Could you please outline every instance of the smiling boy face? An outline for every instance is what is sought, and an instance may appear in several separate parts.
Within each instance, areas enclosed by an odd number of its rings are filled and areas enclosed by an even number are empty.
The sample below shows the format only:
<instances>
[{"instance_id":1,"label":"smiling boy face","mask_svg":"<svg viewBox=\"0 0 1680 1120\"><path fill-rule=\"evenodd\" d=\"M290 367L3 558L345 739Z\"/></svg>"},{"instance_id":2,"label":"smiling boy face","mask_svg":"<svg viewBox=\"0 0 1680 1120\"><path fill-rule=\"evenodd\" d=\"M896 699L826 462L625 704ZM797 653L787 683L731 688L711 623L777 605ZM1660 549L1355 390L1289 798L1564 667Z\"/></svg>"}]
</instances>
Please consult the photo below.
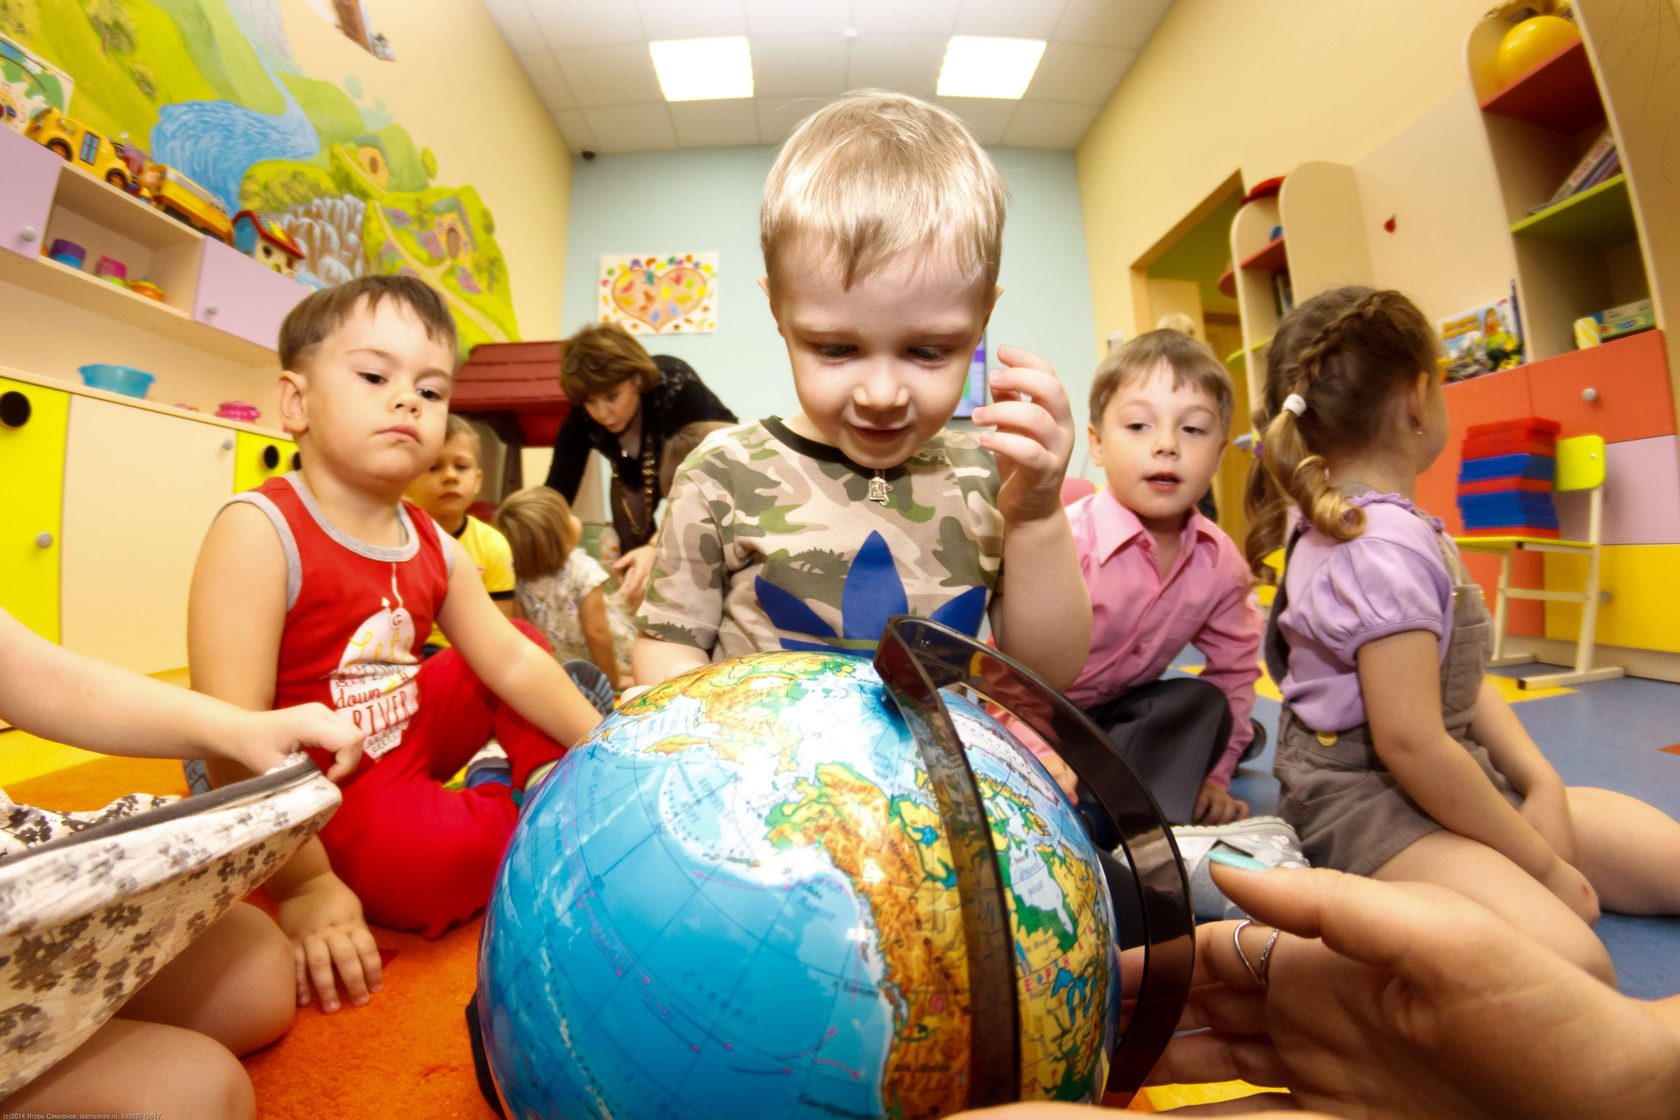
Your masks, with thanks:
<instances>
[{"instance_id":1,"label":"smiling boy face","mask_svg":"<svg viewBox=\"0 0 1680 1120\"><path fill-rule=\"evenodd\" d=\"M1188 379L1176 379L1171 365L1163 358L1154 368L1127 378L1109 399L1098 424L1088 426L1091 460L1104 470L1110 492L1152 532L1169 533L1182 529L1185 515L1209 489L1226 444L1218 401Z\"/></svg>"}]
</instances>

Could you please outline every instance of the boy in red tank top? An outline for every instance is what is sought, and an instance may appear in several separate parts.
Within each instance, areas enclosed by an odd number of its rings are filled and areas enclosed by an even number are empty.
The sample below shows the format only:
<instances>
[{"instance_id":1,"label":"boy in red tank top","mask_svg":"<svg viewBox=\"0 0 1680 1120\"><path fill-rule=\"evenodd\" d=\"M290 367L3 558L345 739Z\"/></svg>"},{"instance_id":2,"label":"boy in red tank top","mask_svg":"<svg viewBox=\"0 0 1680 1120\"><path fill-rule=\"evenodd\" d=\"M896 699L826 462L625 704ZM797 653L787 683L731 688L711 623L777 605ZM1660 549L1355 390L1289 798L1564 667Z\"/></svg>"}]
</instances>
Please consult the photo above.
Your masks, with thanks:
<instances>
[{"instance_id":1,"label":"boy in red tank top","mask_svg":"<svg viewBox=\"0 0 1680 1120\"><path fill-rule=\"evenodd\" d=\"M367 735L363 764L343 786L344 803L326 828L268 882L296 959L299 1004L316 990L326 1011L338 1007L337 981L358 1006L381 984L379 955L365 921L436 936L482 907L518 815L513 790L526 788L594 727L600 716L553 659L535 629L505 619L486 592L474 564L425 512L401 499L405 488L435 462L443 443L457 346L453 321L440 296L418 279L380 274L309 295L280 328L280 417L299 443L303 467L233 499L214 522L200 551L189 603L189 653L194 688L253 710L316 701L346 712ZM442 786L494 734L511 761L513 786L493 782L456 792ZM435 618L453 647L421 664L418 654Z\"/></svg>"}]
</instances>

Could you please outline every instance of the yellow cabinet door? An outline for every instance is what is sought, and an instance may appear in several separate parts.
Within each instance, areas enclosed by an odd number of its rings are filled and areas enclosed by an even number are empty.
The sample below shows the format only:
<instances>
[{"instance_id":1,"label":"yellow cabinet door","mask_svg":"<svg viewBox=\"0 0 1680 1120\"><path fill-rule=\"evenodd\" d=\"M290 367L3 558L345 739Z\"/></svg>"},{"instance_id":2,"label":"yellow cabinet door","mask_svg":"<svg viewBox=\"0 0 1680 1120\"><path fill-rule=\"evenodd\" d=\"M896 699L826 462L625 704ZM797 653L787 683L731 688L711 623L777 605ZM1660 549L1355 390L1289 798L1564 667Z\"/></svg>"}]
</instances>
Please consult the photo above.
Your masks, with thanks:
<instances>
[{"instance_id":1,"label":"yellow cabinet door","mask_svg":"<svg viewBox=\"0 0 1680 1120\"><path fill-rule=\"evenodd\" d=\"M260 436L245 432L237 432L236 461L234 476L234 492L240 492L257 487L268 479L295 469L298 461L296 444L286 439Z\"/></svg>"},{"instance_id":2,"label":"yellow cabinet door","mask_svg":"<svg viewBox=\"0 0 1680 1120\"><path fill-rule=\"evenodd\" d=\"M57 642L60 637L60 551L62 494L69 394L0 377L0 479L6 480L0 488L0 606L45 638Z\"/></svg>"},{"instance_id":3,"label":"yellow cabinet door","mask_svg":"<svg viewBox=\"0 0 1680 1120\"><path fill-rule=\"evenodd\" d=\"M78 395L71 401L64 481L61 639L66 647L149 674L186 667L186 605L197 550L214 516L230 495L234 476L235 432L223 427Z\"/></svg>"}]
</instances>

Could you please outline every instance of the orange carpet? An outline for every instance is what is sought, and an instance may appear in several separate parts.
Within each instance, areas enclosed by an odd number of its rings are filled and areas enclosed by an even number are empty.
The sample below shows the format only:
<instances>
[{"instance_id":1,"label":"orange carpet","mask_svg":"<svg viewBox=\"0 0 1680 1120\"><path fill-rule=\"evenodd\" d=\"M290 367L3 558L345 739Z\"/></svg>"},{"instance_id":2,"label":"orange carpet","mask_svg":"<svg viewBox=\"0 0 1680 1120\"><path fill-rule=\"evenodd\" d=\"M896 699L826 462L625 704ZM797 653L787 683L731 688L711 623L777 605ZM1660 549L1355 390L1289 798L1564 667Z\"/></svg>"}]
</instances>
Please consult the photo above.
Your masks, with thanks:
<instances>
[{"instance_id":1,"label":"orange carpet","mask_svg":"<svg viewBox=\"0 0 1680 1120\"><path fill-rule=\"evenodd\" d=\"M407 1117L493 1120L495 1114L480 1098L462 1012L474 988L479 920L431 943L416 935L373 929L384 963L384 988L365 1006L327 1015L313 1005L301 1009L290 1033L245 1061L255 1087L260 1120L314 1120L319 1117ZM184 794L186 790L179 763L165 760L104 758L11 784L6 791L17 802L64 810L97 808L126 793ZM273 913L261 891L250 900Z\"/></svg>"}]
</instances>

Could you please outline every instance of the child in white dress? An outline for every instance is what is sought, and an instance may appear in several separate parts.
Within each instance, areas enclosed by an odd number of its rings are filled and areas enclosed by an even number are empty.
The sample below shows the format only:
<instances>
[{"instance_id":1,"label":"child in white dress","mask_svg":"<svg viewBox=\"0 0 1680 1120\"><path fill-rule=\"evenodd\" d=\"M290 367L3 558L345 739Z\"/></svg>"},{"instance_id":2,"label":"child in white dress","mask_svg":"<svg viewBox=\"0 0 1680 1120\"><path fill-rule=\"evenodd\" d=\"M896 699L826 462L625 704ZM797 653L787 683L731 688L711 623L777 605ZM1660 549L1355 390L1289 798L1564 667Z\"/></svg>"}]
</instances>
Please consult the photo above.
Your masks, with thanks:
<instances>
[{"instance_id":1,"label":"child in white dress","mask_svg":"<svg viewBox=\"0 0 1680 1120\"><path fill-rule=\"evenodd\" d=\"M522 616L545 636L557 661L586 660L599 667L616 690L631 683L629 654L637 632L622 591L617 585L607 588L611 577L580 545L583 527L564 498L544 485L524 489L507 498L494 514L494 522L512 548L516 578L515 603Z\"/></svg>"}]
</instances>

